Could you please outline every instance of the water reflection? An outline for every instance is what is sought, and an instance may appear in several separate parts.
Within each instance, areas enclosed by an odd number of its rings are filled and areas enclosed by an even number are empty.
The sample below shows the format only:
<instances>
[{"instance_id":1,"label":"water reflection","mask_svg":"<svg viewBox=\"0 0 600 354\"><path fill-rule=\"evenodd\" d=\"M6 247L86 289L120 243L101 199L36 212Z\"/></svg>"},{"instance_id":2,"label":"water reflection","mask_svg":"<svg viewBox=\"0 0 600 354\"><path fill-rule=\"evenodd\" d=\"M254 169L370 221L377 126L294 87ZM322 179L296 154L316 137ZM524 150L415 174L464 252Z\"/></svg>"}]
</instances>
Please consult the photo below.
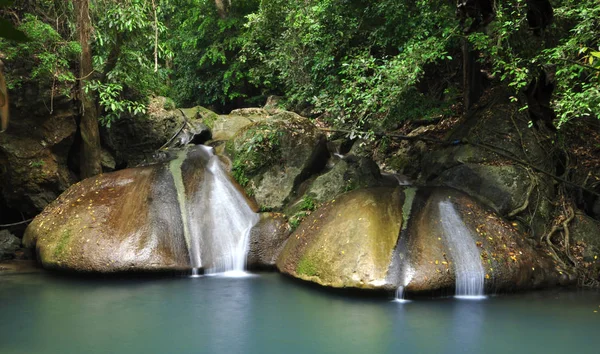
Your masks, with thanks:
<instances>
[{"instance_id":1,"label":"water reflection","mask_svg":"<svg viewBox=\"0 0 600 354\"><path fill-rule=\"evenodd\" d=\"M285 281L275 273L248 278L204 277L199 279L105 280L90 280L48 277L42 275L0 276L0 350L1 354L24 353L245 353L484 353L501 353L562 352L576 348L576 352L595 352L600 344L597 332L599 316L592 312L600 306L600 294L592 292L551 292L492 297L483 301L458 301L454 299L420 300L400 304L384 299L368 299L344 296L303 286L297 282Z\"/></svg>"}]
</instances>

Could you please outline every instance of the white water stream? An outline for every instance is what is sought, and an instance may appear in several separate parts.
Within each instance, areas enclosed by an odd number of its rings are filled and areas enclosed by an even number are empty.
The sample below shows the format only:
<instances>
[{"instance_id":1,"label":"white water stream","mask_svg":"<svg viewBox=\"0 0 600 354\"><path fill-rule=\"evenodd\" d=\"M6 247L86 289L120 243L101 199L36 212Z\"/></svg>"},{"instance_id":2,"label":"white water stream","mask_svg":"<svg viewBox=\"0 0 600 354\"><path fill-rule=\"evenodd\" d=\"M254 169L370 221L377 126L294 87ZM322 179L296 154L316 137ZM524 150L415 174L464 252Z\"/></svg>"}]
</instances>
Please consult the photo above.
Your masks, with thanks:
<instances>
[{"instance_id":1,"label":"white water stream","mask_svg":"<svg viewBox=\"0 0 600 354\"><path fill-rule=\"evenodd\" d=\"M455 296L458 298L473 299L479 299L484 298L484 269L481 262L480 253L476 244L470 232L465 226L459 215L451 202L445 200L439 203L439 210L442 227L445 233L445 237L451 258L453 259L456 281L456 289Z\"/></svg>"},{"instance_id":2,"label":"white water stream","mask_svg":"<svg viewBox=\"0 0 600 354\"><path fill-rule=\"evenodd\" d=\"M203 155L205 168L203 179L198 189L191 196L184 188L182 166L187 155L185 151L179 154L178 159L171 162L170 169L173 174L184 225L184 234L188 248L192 270L192 276L198 276L199 269L203 268L205 274L223 274L233 276L243 275L249 246L249 238L252 227L258 222L259 216L252 211L243 195L231 181L227 172L211 147L199 146Z\"/></svg>"}]
</instances>

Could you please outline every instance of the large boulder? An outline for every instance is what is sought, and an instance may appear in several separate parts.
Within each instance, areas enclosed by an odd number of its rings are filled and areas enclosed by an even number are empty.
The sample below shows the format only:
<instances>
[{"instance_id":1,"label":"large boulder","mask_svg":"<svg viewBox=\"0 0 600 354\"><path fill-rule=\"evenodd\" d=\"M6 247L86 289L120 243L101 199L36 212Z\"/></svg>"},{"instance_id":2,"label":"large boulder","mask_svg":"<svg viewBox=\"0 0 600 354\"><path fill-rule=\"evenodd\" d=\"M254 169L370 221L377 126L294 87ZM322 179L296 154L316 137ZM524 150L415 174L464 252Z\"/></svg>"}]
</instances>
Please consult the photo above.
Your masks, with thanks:
<instances>
[{"instance_id":1,"label":"large boulder","mask_svg":"<svg viewBox=\"0 0 600 354\"><path fill-rule=\"evenodd\" d=\"M251 124L264 121L269 119L270 114L264 110L259 108L244 108L231 111L229 115L221 115L208 117L203 119L203 122L210 127L212 134L212 138L215 142L226 141L232 138L242 129Z\"/></svg>"},{"instance_id":2,"label":"large boulder","mask_svg":"<svg viewBox=\"0 0 600 354\"><path fill-rule=\"evenodd\" d=\"M181 151L176 160L155 165L122 170L90 178L75 184L37 216L27 229L23 240L25 247L35 247L38 257L44 268L87 272L182 271L192 268L191 258L197 256L204 269L217 268L221 261L216 234L223 239L238 223L241 228L249 229L229 208L235 208L231 200L218 200L211 193L218 188L228 195L235 194L235 185L216 177L222 172L213 165L218 161L208 147L200 146ZM219 220L215 215L223 216ZM229 219L232 214L235 220Z\"/></svg>"},{"instance_id":3,"label":"large boulder","mask_svg":"<svg viewBox=\"0 0 600 354\"><path fill-rule=\"evenodd\" d=\"M454 289L457 276L466 262L463 254L457 251L464 246L469 247L474 255L470 262L481 270L480 274L488 292L535 288L571 282L570 278L544 252L533 247L525 237L495 213L461 192L446 188L420 189L396 187L365 189L349 192L325 204L310 215L290 237L277 262L279 270L292 276L330 287L389 290L402 286L410 293L429 293Z\"/></svg>"},{"instance_id":4,"label":"large boulder","mask_svg":"<svg viewBox=\"0 0 600 354\"><path fill-rule=\"evenodd\" d=\"M280 271L298 278L314 282L321 285L339 288L346 287L366 289L395 288L396 285L387 281L387 273L399 235L402 217L403 192L398 188L356 189L324 204L307 218L290 237L277 262Z\"/></svg>"},{"instance_id":5,"label":"large boulder","mask_svg":"<svg viewBox=\"0 0 600 354\"><path fill-rule=\"evenodd\" d=\"M308 186L306 194L312 198L318 203L322 203L332 199L341 194L348 191L360 188L374 187L382 185L384 181L377 165L374 161L368 158L362 158L351 156L341 159L328 171L316 177L312 183Z\"/></svg>"},{"instance_id":6,"label":"large boulder","mask_svg":"<svg viewBox=\"0 0 600 354\"><path fill-rule=\"evenodd\" d=\"M328 156L326 148L325 136L307 119L290 112L284 112L276 115L264 121L251 124L240 130L226 145L226 151L232 161L233 175L241 185L245 187L248 194L253 195L257 202L262 208L280 210L292 198L296 187L310 176L324 167Z\"/></svg>"}]
</instances>

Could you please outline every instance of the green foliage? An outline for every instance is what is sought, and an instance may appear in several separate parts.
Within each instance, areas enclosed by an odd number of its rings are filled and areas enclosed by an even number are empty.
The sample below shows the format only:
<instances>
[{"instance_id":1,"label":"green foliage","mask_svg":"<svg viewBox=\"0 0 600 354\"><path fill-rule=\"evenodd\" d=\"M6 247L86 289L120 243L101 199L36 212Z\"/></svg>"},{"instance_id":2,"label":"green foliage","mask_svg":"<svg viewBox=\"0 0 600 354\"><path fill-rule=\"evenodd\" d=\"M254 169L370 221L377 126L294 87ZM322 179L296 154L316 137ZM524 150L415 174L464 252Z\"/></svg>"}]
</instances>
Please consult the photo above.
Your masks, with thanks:
<instances>
[{"instance_id":1,"label":"green foliage","mask_svg":"<svg viewBox=\"0 0 600 354\"><path fill-rule=\"evenodd\" d=\"M104 125L108 126L124 114L133 115L145 114L149 95L154 94L167 94L166 82L168 73L165 62L172 60L173 54L165 42L166 27L160 19L164 16L163 7L156 6L158 20L155 24L153 3L143 0L129 0L124 2L97 1L91 10L95 20L95 33L94 68L101 76L89 84L85 89L97 93L102 111L100 122ZM154 60L155 40L158 39L157 55L159 63L156 73ZM154 38L156 34L155 28L158 32L158 38ZM161 2L168 4L168 0Z\"/></svg>"},{"instance_id":2,"label":"green foliage","mask_svg":"<svg viewBox=\"0 0 600 354\"><path fill-rule=\"evenodd\" d=\"M242 186L246 186L252 176L264 167L276 163L280 155L280 149L281 139L283 132L273 125L269 124L252 125L245 130L242 136L239 140L242 143L234 147L235 142L229 142L226 147L230 154L235 156L232 166L232 173L234 177Z\"/></svg>"},{"instance_id":3,"label":"green foliage","mask_svg":"<svg viewBox=\"0 0 600 354\"><path fill-rule=\"evenodd\" d=\"M599 74L600 64L600 27L597 22L600 17L600 3L594 0L566 0L554 2L554 14L555 24L539 37L534 36L528 26L523 9L525 5L525 0L514 0L499 4L496 18L485 33L480 32L472 34L469 39L477 49L482 51L493 68L493 73L514 90L513 101L522 101L525 106L525 98L522 93L527 84L537 73L537 68L543 65L552 64L556 65L556 79L557 85L554 95L553 106L557 112L560 126L577 117L593 116L600 117L600 78Z\"/></svg>"},{"instance_id":4,"label":"green foliage","mask_svg":"<svg viewBox=\"0 0 600 354\"><path fill-rule=\"evenodd\" d=\"M316 204L314 200L311 196L307 195L302 199L302 201L300 204L300 209L306 211L312 211L316 209Z\"/></svg>"},{"instance_id":5,"label":"green foliage","mask_svg":"<svg viewBox=\"0 0 600 354\"><path fill-rule=\"evenodd\" d=\"M163 103L163 108L168 111L176 109L176 105L173 99L169 98L166 98L164 104Z\"/></svg>"},{"instance_id":6,"label":"green foliage","mask_svg":"<svg viewBox=\"0 0 600 354\"><path fill-rule=\"evenodd\" d=\"M309 211L301 210L293 215L288 219L288 223L292 231L294 231L300 224L310 213Z\"/></svg>"},{"instance_id":7,"label":"green foliage","mask_svg":"<svg viewBox=\"0 0 600 354\"><path fill-rule=\"evenodd\" d=\"M5 56L6 62L14 62L20 66L26 67L29 73L29 77L14 77L8 74L7 86L10 90L19 87L25 82L36 81L42 86L70 84L75 83L75 76L71 69L78 59L81 49L78 43L64 38L49 24L45 23L32 14L26 14L18 27L30 40L26 42L16 43L0 38L0 50ZM68 94L68 90L62 93Z\"/></svg>"},{"instance_id":8,"label":"green foliage","mask_svg":"<svg viewBox=\"0 0 600 354\"><path fill-rule=\"evenodd\" d=\"M250 83L254 64L241 53L245 42L245 16L258 9L259 0L240 0L232 1L225 18L220 18L213 0L177 0L173 2L172 22L177 24L173 29L171 44L177 54L174 59L173 88L173 96L180 106L207 105L226 106L231 102L248 99L257 93L256 87Z\"/></svg>"},{"instance_id":9,"label":"green foliage","mask_svg":"<svg viewBox=\"0 0 600 354\"><path fill-rule=\"evenodd\" d=\"M317 112L325 113L335 125L358 130L378 129L411 117L406 115L405 106L414 106L414 97L420 95L414 89L414 85L422 78L425 65L449 59L448 50L454 30L454 18L452 6L440 1L421 1L409 2L387 1L376 2L360 1L351 2L335 0L317 1L275 1L262 1L258 12L249 16L250 40L244 49L248 56L266 64L257 70L254 79L285 91L287 99L293 104L308 102L314 105Z\"/></svg>"}]
</instances>

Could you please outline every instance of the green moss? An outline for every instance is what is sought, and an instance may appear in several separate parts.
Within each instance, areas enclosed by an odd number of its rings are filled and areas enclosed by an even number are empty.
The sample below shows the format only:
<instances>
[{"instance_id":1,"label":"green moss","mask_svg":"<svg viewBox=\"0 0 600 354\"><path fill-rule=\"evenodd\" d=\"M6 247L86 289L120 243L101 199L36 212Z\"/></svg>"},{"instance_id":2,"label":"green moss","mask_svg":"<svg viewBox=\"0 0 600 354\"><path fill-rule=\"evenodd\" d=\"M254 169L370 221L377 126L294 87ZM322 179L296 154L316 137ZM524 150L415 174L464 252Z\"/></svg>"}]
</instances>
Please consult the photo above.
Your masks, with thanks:
<instances>
[{"instance_id":1,"label":"green moss","mask_svg":"<svg viewBox=\"0 0 600 354\"><path fill-rule=\"evenodd\" d=\"M66 229L62 232L62 233L54 250L54 256L55 258L59 258L63 256L72 234L70 230Z\"/></svg>"},{"instance_id":2,"label":"green moss","mask_svg":"<svg viewBox=\"0 0 600 354\"><path fill-rule=\"evenodd\" d=\"M300 205L300 209L306 211L312 211L316 209L316 204L314 200L311 196L307 195L305 195Z\"/></svg>"},{"instance_id":3,"label":"green moss","mask_svg":"<svg viewBox=\"0 0 600 354\"><path fill-rule=\"evenodd\" d=\"M276 124L265 124L263 123L251 125L240 133L237 137L226 144L225 149L228 154L233 157L232 166L232 172L233 176L240 185L246 186L252 177L256 175L261 169L277 162L280 158L281 139L284 134Z\"/></svg>"},{"instance_id":4,"label":"green moss","mask_svg":"<svg viewBox=\"0 0 600 354\"><path fill-rule=\"evenodd\" d=\"M167 97L164 102L163 107L165 110L170 111L175 109L176 108L176 104L175 103L172 99Z\"/></svg>"},{"instance_id":5,"label":"green moss","mask_svg":"<svg viewBox=\"0 0 600 354\"><path fill-rule=\"evenodd\" d=\"M211 111L209 115L208 113L205 117L204 116L202 122L208 127L211 129L215 128L214 127L214 124L218 118L218 115L212 112Z\"/></svg>"},{"instance_id":6,"label":"green moss","mask_svg":"<svg viewBox=\"0 0 600 354\"><path fill-rule=\"evenodd\" d=\"M305 258L301 259L297 266L296 271L297 274L300 275L310 276L314 276L318 275L317 267L311 259L305 257Z\"/></svg>"},{"instance_id":7,"label":"green moss","mask_svg":"<svg viewBox=\"0 0 600 354\"><path fill-rule=\"evenodd\" d=\"M401 171L410 165L411 162L409 158L403 155L398 155L400 156L394 156L389 159L388 159L387 163L390 167L392 169L397 171Z\"/></svg>"}]
</instances>

